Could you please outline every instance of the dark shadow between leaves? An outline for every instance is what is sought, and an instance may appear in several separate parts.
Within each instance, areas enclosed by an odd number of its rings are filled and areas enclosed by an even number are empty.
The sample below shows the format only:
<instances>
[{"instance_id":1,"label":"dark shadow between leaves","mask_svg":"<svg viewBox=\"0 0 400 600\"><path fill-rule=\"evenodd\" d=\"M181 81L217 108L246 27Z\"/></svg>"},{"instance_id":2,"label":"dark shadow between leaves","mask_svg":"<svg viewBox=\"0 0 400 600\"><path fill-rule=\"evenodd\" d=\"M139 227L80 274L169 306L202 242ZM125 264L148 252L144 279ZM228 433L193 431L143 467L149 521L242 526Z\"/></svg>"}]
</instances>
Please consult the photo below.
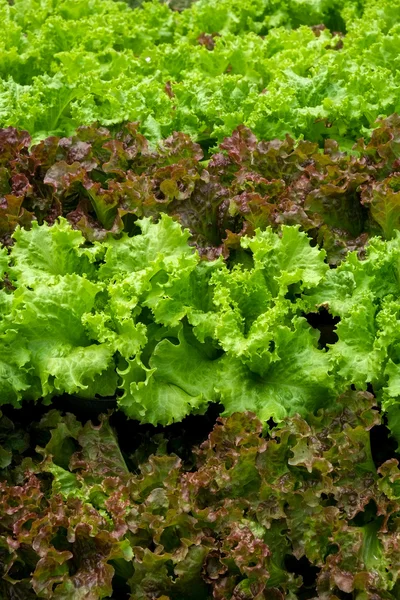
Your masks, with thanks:
<instances>
[{"instance_id":1,"label":"dark shadow between leaves","mask_svg":"<svg viewBox=\"0 0 400 600\"><path fill-rule=\"evenodd\" d=\"M387 420L386 415L382 415L382 423L373 427L370 431L370 441L372 458L377 469L385 462L395 457L400 463L400 455L397 451L397 442L392 436L387 424Z\"/></svg>"},{"instance_id":2,"label":"dark shadow between leaves","mask_svg":"<svg viewBox=\"0 0 400 600\"><path fill-rule=\"evenodd\" d=\"M309 313L304 315L311 327L320 331L320 336L318 345L320 349L327 349L329 344L333 344L338 341L338 337L336 333L336 327L340 320L340 317L333 317L328 311L328 310L322 307L318 312Z\"/></svg>"},{"instance_id":3,"label":"dark shadow between leaves","mask_svg":"<svg viewBox=\"0 0 400 600\"><path fill-rule=\"evenodd\" d=\"M293 555L286 555L284 563L287 571L297 576L301 576L303 580L303 585L301 589L305 593L308 591L315 593L315 590L307 590L304 588L315 588L317 577L321 569L312 565L306 556L302 556L299 560ZM300 596L306 600L307 596ZM314 596L308 596L311 598Z\"/></svg>"}]
</instances>

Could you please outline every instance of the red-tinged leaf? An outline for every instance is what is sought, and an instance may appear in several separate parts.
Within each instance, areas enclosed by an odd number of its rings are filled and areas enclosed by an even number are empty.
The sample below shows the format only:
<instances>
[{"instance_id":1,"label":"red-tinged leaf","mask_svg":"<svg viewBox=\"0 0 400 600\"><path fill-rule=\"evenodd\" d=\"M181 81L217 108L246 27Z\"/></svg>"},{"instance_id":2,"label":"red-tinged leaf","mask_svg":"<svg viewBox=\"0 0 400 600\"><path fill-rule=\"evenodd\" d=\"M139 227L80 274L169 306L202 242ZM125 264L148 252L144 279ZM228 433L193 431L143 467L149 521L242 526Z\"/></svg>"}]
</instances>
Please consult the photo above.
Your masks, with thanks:
<instances>
[{"instance_id":1,"label":"red-tinged leaf","mask_svg":"<svg viewBox=\"0 0 400 600\"><path fill-rule=\"evenodd\" d=\"M151 150L137 123L128 123L112 130L95 126L79 128L71 138L48 138L29 150L29 135L11 128L0 131L1 162L0 167L0 232L3 242L10 243L10 237L17 224L28 228L32 219L52 223L62 214L91 241L104 239L108 235L119 235L123 230L134 234L136 219L145 216L157 218L165 212L177 219L192 232L191 242L206 260L235 253L240 236L259 227L279 227L284 224L298 225L326 250L330 264L338 265L350 249L356 249L361 256L369 236L379 234L391 237L399 217L398 187L400 120L395 115L381 121L367 145L361 140L357 146L359 157L339 151L337 143L328 139L322 154L316 144L306 141L296 142L288 136L283 140L258 141L248 128L241 126L221 144L220 151L204 162L202 149L185 134L176 132Z\"/></svg>"},{"instance_id":2,"label":"red-tinged leaf","mask_svg":"<svg viewBox=\"0 0 400 600\"><path fill-rule=\"evenodd\" d=\"M362 195L362 203L370 209L372 219L379 225L385 238L389 239L393 237L395 231L399 230L400 224L400 174L394 174L394 175L380 182L375 182L370 186L363 186Z\"/></svg>"},{"instance_id":3,"label":"red-tinged leaf","mask_svg":"<svg viewBox=\"0 0 400 600\"><path fill-rule=\"evenodd\" d=\"M21 461L25 448L9 444L10 461L0 482L0 568L5 578L2 587L11 598L32 597L31 591L44 598L112 598L115 580L129 584L132 599L166 599L277 600L306 596L318 600L330 600L350 594L371 600L397 600L400 580L399 549L400 479L398 461L389 459L377 470L371 455L369 431L381 422L372 393L351 391L338 398L335 404L305 420L296 415L275 426L263 424L252 413L237 413L228 418L219 419L208 439L195 450L196 461L188 463L168 451L172 434L147 439L127 458L121 454L116 433L105 416L98 425L81 425L75 418L50 410L38 425L29 426L27 433L48 441L44 448ZM298 569L292 565L309 565L309 572ZM5 431L10 431L10 422L4 422ZM184 423L178 435L182 439Z\"/></svg>"}]
</instances>

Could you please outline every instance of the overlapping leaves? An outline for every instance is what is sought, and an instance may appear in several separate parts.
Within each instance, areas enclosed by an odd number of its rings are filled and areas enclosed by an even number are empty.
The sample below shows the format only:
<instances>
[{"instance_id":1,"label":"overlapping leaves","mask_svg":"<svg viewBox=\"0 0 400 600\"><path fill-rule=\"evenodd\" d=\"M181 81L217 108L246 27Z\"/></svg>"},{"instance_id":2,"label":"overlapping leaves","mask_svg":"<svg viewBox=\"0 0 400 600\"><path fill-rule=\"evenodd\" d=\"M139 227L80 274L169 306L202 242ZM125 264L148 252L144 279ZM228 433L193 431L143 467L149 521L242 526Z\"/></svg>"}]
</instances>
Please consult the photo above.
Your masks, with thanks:
<instances>
[{"instance_id":1,"label":"overlapping leaves","mask_svg":"<svg viewBox=\"0 0 400 600\"><path fill-rule=\"evenodd\" d=\"M210 402L221 401L227 415L237 411L252 411L264 420L274 417L277 421L298 411L303 416L331 403L335 393L354 386L362 391L371 385L389 416L392 433L399 439L399 292L400 234L385 242L376 237L370 242L363 261L353 252L335 269L328 269L324 251L310 245L308 237L296 227L284 226L278 234L270 228L240 239L240 253L230 265L220 259L204 262L188 243L189 232L165 214L156 224L149 217L137 221L138 234L87 245L82 234L63 220L51 226L34 224L31 230L18 229L9 255L2 249L3 288L1 292L1 402L18 404L23 399L49 399L64 392L89 397L119 395L119 405L129 417L152 424L177 422L190 413L204 412ZM319 341L320 332L309 325L306 316L322 307L339 320L336 330L338 341L326 349Z\"/></svg>"},{"instance_id":2,"label":"overlapping leaves","mask_svg":"<svg viewBox=\"0 0 400 600\"><path fill-rule=\"evenodd\" d=\"M385 242L379 239L372 240L368 247L365 260L359 260L353 253L338 268L329 271L324 282L315 294L310 296L308 306L315 310L315 306L328 308L331 314L341 319L337 327L338 341L330 347L329 354L332 367L346 384L353 385L360 389L365 389L368 384L372 385L382 403L384 409L388 411L390 427L398 442L400 442L399 399L400 394L399 381L400 366L399 345L399 280L400 234L397 230L392 240Z\"/></svg>"},{"instance_id":3,"label":"overlapping leaves","mask_svg":"<svg viewBox=\"0 0 400 600\"><path fill-rule=\"evenodd\" d=\"M17 224L28 228L33 219L53 223L57 216L64 216L91 241L118 234L124 230L131 234L138 232L135 223L137 218L169 214L190 230L192 241L204 257L225 256L240 247L240 237L246 233L252 235L257 227L298 224L326 250L330 264L338 264L349 250L357 249L361 255L369 235L378 234L390 239L400 222L398 169L400 122L396 115L379 123L368 145L361 141L356 146L357 156L340 152L335 142L327 140L323 154L316 145L305 141L295 143L292 139L260 141L246 128L240 127L221 144L220 151L204 162L202 149L186 135L176 133L153 149L139 132L137 124L128 124L112 133L104 128L82 128L71 138L50 138L29 149L30 137L11 128L0 131L0 234L3 242L10 243L10 237Z\"/></svg>"},{"instance_id":4,"label":"overlapping leaves","mask_svg":"<svg viewBox=\"0 0 400 600\"><path fill-rule=\"evenodd\" d=\"M268 229L242 241L242 248L248 258L248 264L238 263L230 268L221 260L204 263L188 244L189 232L164 214L158 224L146 219L137 221L140 233L90 245L64 219L52 226L34 224L31 230L18 229L8 258L3 250L5 278L0 298L3 307L0 328L2 345L1 382L2 402L18 404L21 399L46 399L64 393L88 396L113 396L120 388L119 406L131 417L143 422L167 424L181 419L190 412L204 412L209 402L222 400L228 414L239 410L252 410L264 418L280 418L299 410L302 414L330 401L335 387L326 353L318 348L318 336L302 315L300 299L306 290L313 291L324 277L327 268L322 250L310 247L308 237L297 228L283 227L281 236Z\"/></svg>"},{"instance_id":5,"label":"overlapping leaves","mask_svg":"<svg viewBox=\"0 0 400 600\"><path fill-rule=\"evenodd\" d=\"M116 434L106 417L96 426L89 422L83 426L71 415L51 411L37 424L30 425L23 446L12 443L20 428L4 416L0 422L0 438L9 457L0 476L0 546L1 590L5 597L74 598L106 599L127 583L131 599L148 600L155 597L176 600L186 597L200 600L261 599L339 598L344 594L367 599L395 600L399 592L398 545L399 500L397 459L391 458L377 469L371 457L369 431L381 421L372 394L352 392L338 399L334 406L305 421L296 416L267 432L252 413L237 413L227 419L220 419L210 436L195 453L195 465L168 451L168 440L159 435L121 454ZM304 581L293 566L298 562L311 565L314 577Z\"/></svg>"},{"instance_id":6,"label":"overlapping leaves","mask_svg":"<svg viewBox=\"0 0 400 600\"><path fill-rule=\"evenodd\" d=\"M329 136L339 139L343 147L349 147L362 135L371 131L376 118L398 110L398 0L279 1L275 0L201 0L180 13L157 1L145 2L139 9L131 10L126 3L109 0L93 0L89 5L82 2L17 0L12 5L6 0L0 2L0 16L3 27L0 36L0 125L25 127L37 141L49 135L71 135L77 126L98 121L104 126L139 119L144 133L154 141L177 131L183 131L211 145L227 136L240 124L251 126L257 135L282 138L287 132L295 137L304 136L319 143Z\"/></svg>"}]
</instances>

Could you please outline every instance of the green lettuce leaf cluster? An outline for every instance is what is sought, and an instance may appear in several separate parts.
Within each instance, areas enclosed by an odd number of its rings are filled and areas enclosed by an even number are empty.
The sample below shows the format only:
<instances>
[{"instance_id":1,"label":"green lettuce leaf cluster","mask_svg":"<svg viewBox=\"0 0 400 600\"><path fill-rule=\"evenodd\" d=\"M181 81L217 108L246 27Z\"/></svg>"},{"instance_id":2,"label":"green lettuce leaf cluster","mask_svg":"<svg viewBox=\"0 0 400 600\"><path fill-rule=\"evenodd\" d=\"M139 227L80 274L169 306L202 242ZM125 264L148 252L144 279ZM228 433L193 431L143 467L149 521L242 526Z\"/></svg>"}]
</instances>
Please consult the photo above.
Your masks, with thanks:
<instances>
[{"instance_id":1,"label":"green lettuce leaf cluster","mask_svg":"<svg viewBox=\"0 0 400 600\"><path fill-rule=\"evenodd\" d=\"M372 238L363 261L353 251L337 268L328 269L324 251L310 245L310 239L296 227L284 225L278 233L269 228L241 238L241 250L232 261L203 261L188 243L189 232L164 214L156 224L149 217L137 221L138 235L107 239L90 245L64 218L52 226L34 224L29 231L17 228L9 255L4 247L0 260L3 282L0 292L1 318L0 390L2 402L18 405L22 399L46 399L65 393L89 397L118 395L119 406L129 417L145 423L166 425L191 413L203 413L210 402L222 402L226 416L237 411L252 411L265 421L272 417L277 421L299 412L303 416L329 404L336 394L352 387L364 391L370 385L388 415L392 432L400 442L399 395L400 368L399 305L400 232L389 241ZM313 313L323 308L336 318L336 342L325 347L319 329L311 327Z\"/></svg>"},{"instance_id":2,"label":"green lettuce leaf cluster","mask_svg":"<svg viewBox=\"0 0 400 600\"><path fill-rule=\"evenodd\" d=\"M396 600L400 593L398 537L400 508L399 465L393 457L375 465L370 445L370 432L382 423L371 393L353 391L339 398L331 407L303 420L298 415L267 431L252 413L237 413L226 419L219 419L207 440L187 459L170 450L171 434L140 437L122 450L111 420L104 415L96 426L89 421L84 426L72 415L50 410L38 421L24 426L6 416L0 417L0 441L9 459L2 461L0 488L0 589L3 598L98 599L128 597L133 599L196 600L286 600L353 598L371 600Z\"/></svg>"},{"instance_id":3,"label":"green lettuce leaf cluster","mask_svg":"<svg viewBox=\"0 0 400 600\"><path fill-rule=\"evenodd\" d=\"M168 5L153 0L132 11L125 3L108 0L75 1L55 0L17 0L12 5L6 0L0 0L0 19L3 25L0 35L0 126L12 125L28 130L36 140L55 134L70 135L77 126L99 121L103 126L138 119L146 136L155 141L176 131L184 131L209 146L229 135L236 126L245 123L260 137L304 136L318 143L327 136L336 138L344 146L351 146L360 135L369 134L376 118L399 110L397 61L399 44L398 21L400 6L397 0L308 0L300 2L296 0L201 0L182 12L172 11Z\"/></svg>"},{"instance_id":4,"label":"green lettuce leaf cluster","mask_svg":"<svg viewBox=\"0 0 400 600\"><path fill-rule=\"evenodd\" d=\"M365 260L360 261L353 252L338 268L327 272L325 281L309 299L309 307L322 306L328 309L332 315L341 318L336 330L338 341L329 348L331 367L346 385L352 385L359 389L365 389L370 384L388 414L390 429L400 443L399 401L400 397L400 345L399 328L400 310L399 299L400 232L395 230L393 239L387 242L377 239L372 240L368 246Z\"/></svg>"},{"instance_id":5,"label":"green lettuce leaf cluster","mask_svg":"<svg viewBox=\"0 0 400 600\"><path fill-rule=\"evenodd\" d=\"M318 334L302 315L301 299L305 291L314 291L328 270L323 250L311 247L307 236L296 227L282 227L281 236L269 229L241 239L243 260L229 266L220 259L205 263L188 243L189 232L164 214L157 224L146 218L136 222L141 233L87 245L80 231L74 230L64 218L51 227L34 223L30 231L16 229L10 255L2 249L1 264L4 280L0 295L1 311L1 399L18 405L21 399L46 399L64 393L88 396L111 396L120 390L119 405L130 417L144 422L167 424L181 419L189 413L203 412L211 401L222 401L226 415L239 410L251 410L266 419L272 416L278 420L297 411L303 414L329 402L334 393L334 379L329 373L329 359L325 351L318 348Z\"/></svg>"}]
</instances>

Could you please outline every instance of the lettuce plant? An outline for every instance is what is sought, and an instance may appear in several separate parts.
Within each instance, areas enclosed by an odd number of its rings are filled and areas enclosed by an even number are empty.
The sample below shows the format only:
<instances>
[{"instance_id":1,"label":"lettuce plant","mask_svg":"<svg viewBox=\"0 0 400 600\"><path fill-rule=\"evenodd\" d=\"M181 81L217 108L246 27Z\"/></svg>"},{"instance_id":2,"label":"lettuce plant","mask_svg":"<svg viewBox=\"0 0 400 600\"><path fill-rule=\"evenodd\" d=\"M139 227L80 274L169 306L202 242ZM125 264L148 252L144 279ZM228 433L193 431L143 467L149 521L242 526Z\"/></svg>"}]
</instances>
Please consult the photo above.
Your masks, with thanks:
<instances>
[{"instance_id":1,"label":"lettuce plant","mask_svg":"<svg viewBox=\"0 0 400 600\"><path fill-rule=\"evenodd\" d=\"M165 214L156 224L149 217L136 221L141 232L87 245L81 232L72 229L64 218L52 226L33 224L31 230L16 229L10 253L3 247L0 266L3 277L1 293L1 402L19 404L22 399L49 399L64 392L88 397L117 395L120 408L131 418L144 422L164 425L181 420L186 414L204 412L210 402L222 402L226 416L237 411L252 411L264 420L298 413L304 416L330 403L335 394L352 386L364 391L370 385L388 413L393 434L400 440L398 425L398 316L400 233L387 242L375 238L369 242L363 261L353 251L336 269L328 269L324 251L310 245L310 239L296 227L284 225L278 233L269 228L241 238L241 253L229 264L220 259L202 262L197 252L188 244L189 232ZM326 348L320 341L320 331L312 327L306 317L322 307L340 321L335 330L339 340Z\"/></svg>"},{"instance_id":2,"label":"lettuce plant","mask_svg":"<svg viewBox=\"0 0 400 600\"><path fill-rule=\"evenodd\" d=\"M282 138L287 133L297 138L303 136L319 143L326 137L337 139L343 147L349 147L362 135L370 133L376 118L399 110L397 60L399 41L397 26L399 7L397 0L342 0L328 1L201 0L180 13L159 2L147 2L133 11L125 3L102 0L84 2L17 0L11 7L7 0L0 0L0 17L2 22L0 72L0 126L12 125L28 130L36 141L50 135L70 135L78 125L88 125L95 121L106 126L134 119L141 122L143 131L153 142L176 131L183 131L209 146L229 135L235 127L243 123L260 136Z\"/></svg>"},{"instance_id":3,"label":"lettuce plant","mask_svg":"<svg viewBox=\"0 0 400 600\"><path fill-rule=\"evenodd\" d=\"M204 411L210 401L223 400L227 415L238 410L252 410L264 418L308 411L328 402L335 391L327 354L318 348L318 332L310 327L301 312L300 298L306 290L313 291L328 271L323 251L310 246L306 235L294 227L283 227L281 236L269 229L241 241L246 261L229 268L221 259L204 263L187 242L190 233L164 214L158 224L144 218L137 223L142 233L87 245L82 235L63 220L51 227L34 223L30 231L19 229L14 233L15 242L9 255L2 249L1 270L6 274L0 296L2 315L0 323L2 342L1 392L3 402L19 403L20 399L48 399L64 392L92 397L96 395L110 396L120 389L119 406L132 418L145 422L167 424L192 412Z\"/></svg>"},{"instance_id":4,"label":"lettuce plant","mask_svg":"<svg viewBox=\"0 0 400 600\"><path fill-rule=\"evenodd\" d=\"M155 599L230 600L234 598L275 600L313 598L320 600L344 598L395 600L399 596L398 532L400 511L398 462L393 456L376 466L371 452L370 431L381 422L372 394L352 391L305 421L297 415L268 430L252 413L237 413L226 419L219 419L207 440L188 457L176 455L169 447L173 440L170 433L141 437L120 449L118 437L108 417L103 417L98 425L81 423L72 415L51 410L38 421L24 427L4 415L0 420L0 440L3 444L0 491L0 591L5 598L83 598L93 600L124 596L144 600Z\"/></svg>"},{"instance_id":5,"label":"lettuce plant","mask_svg":"<svg viewBox=\"0 0 400 600\"><path fill-rule=\"evenodd\" d=\"M389 239L400 224L398 181L400 121L394 114L379 123L368 143L359 140L353 154L340 152L336 142L327 139L323 153L315 143L291 139L259 141L250 130L240 127L220 145L219 150L206 161L201 147L185 134L177 133L163 140L153 149L134 123L111 129L82 126L71 138L49 138L30 148L31 138L27 133L10 128L0 131L0 233L3 243L9 244L16 225L29 227L33 219L50 224L63 215L92 242L125 231L131 235L137 233L136 218L157 217L162 213L169 214L191 231L190 241L204 258L234 256L240 248L240 237L253 234L256 228L298 224L326 251L330 264L339 264L349 250L357 250L361 256L368 238L376 233Z\"/></svg>"},{"instance_id":6,"label":"lettuce plant","mask_svg":"<svg viewBox=\"0 0 400 600\"><path fill-rule=\"evenodd\" d=\"M399 383L400 365L398 328L399 316L399 279L398 272L400 245L400 234L397 230L393 239L387 242L377 239L370 241L365 260L359 261L352 252L345 262L336 269L327 272L325 280L316 293L311 295L309 299L311 306L325 306L332 315L341 318L336 330L338 341L329 348L331 367L342 381L359 389L365 389L368 384L372 385L374 390L388 414L390 429L400 443L399 398Z\"/></svg>"}]
</instances>

